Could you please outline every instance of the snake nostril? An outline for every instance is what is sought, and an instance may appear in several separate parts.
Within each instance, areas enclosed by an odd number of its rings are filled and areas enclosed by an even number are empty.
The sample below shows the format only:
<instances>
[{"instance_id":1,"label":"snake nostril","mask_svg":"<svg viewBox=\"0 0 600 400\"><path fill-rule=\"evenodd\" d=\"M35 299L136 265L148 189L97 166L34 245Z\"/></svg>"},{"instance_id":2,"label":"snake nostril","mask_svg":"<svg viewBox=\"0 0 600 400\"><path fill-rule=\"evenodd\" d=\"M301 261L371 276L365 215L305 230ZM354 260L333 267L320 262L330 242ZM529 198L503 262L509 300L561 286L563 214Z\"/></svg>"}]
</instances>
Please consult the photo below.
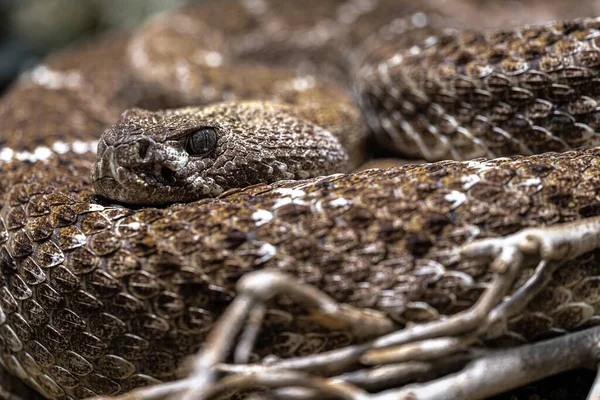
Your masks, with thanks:
<instances>
[{"instance_id":1,"label":"snake nostril","mask_svg":"<svg viewBox=\"0 0 600 400\"><path fill-rule=\"evenodd\" d=\"M163 166L160 170L160 175L162 179L165 183L170 184L174 183L176 180L173 171L167 167Z\"/></svg>"},{"instance_id":2,"label":"snake nostril","mask_svg":"<svg viewBox=\"0 0 600 400\"><path fill-rule=\"evenodd\" d=\"M150 147L150 143L149 142L144 140L145 141L140 141L138 144L138 154L140 158L141 159L145 159L147 154Z\"/></svg>"}]
</instances>

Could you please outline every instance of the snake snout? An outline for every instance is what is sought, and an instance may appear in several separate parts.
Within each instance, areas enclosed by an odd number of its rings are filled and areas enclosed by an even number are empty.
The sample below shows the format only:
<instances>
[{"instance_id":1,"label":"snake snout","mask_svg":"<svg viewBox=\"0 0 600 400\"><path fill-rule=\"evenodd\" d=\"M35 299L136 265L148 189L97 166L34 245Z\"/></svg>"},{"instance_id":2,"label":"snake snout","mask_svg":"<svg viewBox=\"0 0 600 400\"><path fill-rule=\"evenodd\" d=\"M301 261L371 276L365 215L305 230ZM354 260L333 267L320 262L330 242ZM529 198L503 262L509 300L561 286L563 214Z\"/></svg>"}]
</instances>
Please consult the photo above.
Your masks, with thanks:
<instances>
[{"instance_id":1,"label":"snake snout","mask_svg":"<svg viewBox=\"0 0 600 400\"><path fill-rule=\"evenodd\" d=\"M134 174L139 179L153 186L157 184L167 186L177 184L177 172L187 164L188 159L185 152L181 151L174 145L158 142L150 137L144 137L132 142L125 146L116 149L113 163L128 170L130 174Z\"/></svg>"}]
</instances>

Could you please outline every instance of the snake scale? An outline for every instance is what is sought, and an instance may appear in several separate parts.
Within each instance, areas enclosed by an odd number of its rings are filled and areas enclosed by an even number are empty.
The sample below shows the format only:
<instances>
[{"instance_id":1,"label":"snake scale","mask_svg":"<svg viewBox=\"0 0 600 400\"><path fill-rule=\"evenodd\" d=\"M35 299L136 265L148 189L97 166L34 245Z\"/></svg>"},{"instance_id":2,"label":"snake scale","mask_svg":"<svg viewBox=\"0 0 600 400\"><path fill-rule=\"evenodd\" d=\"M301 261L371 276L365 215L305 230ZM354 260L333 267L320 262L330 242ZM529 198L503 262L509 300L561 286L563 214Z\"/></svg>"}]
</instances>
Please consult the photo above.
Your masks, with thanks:
<instances>
[{"instance_id":1,"label":"snake scale","mask_svg":"<svg viewBox=\"0 0 600 400\"><path fill-rule=\"evenodd\" d=\"M23 77L0 101L0 346L3 366L46 397L57 399L121 394L140 386L180 378L183 358L197 352L213 322L235 295L235 282L247 272L268 268L285 272L318 287L340 302L383 311L400 324L431 321L470 308L490 282L489 264L481 261L458 262L451 250L472 239L507 235L528 227L557 224L600 214L600 106L600 19L586 19L530 27L477 32L434 28L424 6L391 0L295 1L212 1L155 18L131 35L116 36L52 57ZM517 344L552 337L600 322L600 252L592 252L555 271L552 281L510 324L498 343ZM346 331L323 329L283 299L269 313L254 356L293 357L341 347L359 340ZM386 148L432 161L454 158L460 160L347 173L365 160L370 130ZM146 111L190 105L195 107L165 111ZM528 269L517 281L523 283L531 273ZM102 160L96 165L96 145Z\"/></svg>"}]
</instances>

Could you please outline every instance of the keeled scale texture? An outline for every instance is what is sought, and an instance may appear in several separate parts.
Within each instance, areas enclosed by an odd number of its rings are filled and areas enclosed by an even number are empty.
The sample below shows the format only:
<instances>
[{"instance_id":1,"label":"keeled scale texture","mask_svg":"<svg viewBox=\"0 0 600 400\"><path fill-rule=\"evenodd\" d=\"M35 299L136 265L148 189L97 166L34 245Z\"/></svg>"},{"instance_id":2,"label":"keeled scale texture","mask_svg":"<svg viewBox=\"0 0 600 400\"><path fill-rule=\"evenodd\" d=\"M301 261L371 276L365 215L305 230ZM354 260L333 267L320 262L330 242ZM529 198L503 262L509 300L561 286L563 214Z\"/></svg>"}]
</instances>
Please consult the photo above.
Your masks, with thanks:
<instances>
[{"instance_id":1,"label":"keeled scale texture","mask_svg":"<svg viewBox=\"0 0 600 400\"><path fill-rule=\"evenodd\" d=\"M362 126L359 114L353 110L323 110L318 104L304 107L261 102L228 102L202 108L184 108L156 112L134 109L123 113L117 124L103 133L98 146L97 155L98 160L91 174L95 192L114 201L137 204L156 205L193 201L205 197L213 197L229 189L243 187L258 183L269 183L286 179L304 179L347 170L351 162L355 166L360 160L349 160L348 155L338 139L319 121L338 122L338 130L351 135L354 128ZM196 156L188 154L186 143L190 133L207 126L215 131L215 148L206 155ZM310 113L310 119L303 116Z\"/></svg>"},{"instance_id":2,"label":"keeled scale texture","mask_svg":"<svg viewBox=\"0 0 600 400\"><path fill-rule=\"evenodd\" d=\"M0 292L2 361L15 375L25 376L49 397L60 398L124 392L136 386L175 378L183 356L196 352L212 322L230 299L235 280L243 273L258 268L276 267L317 285L339 300L385 310L400 322L429 320L470 307L486 285L487 267L480 264L458 264L451 258L452 249L466 240L515 232L524 227L561 222L599 214L598 150L592 150L489 162L445 163L328 177L307 182L261 185L192 204L141 210L122 208L93 195L89 175L94 156L88 151L100 132L123 108L135 105L160 106L169 99L144 95L157 93L124 67L127 37L54 58L7 94L0 105L0 207ZM396 25L379 23L385 7L361 17L370 22L342 32L351 34L351 45L364 41L358 59L377 67L377 73L362 74L365 104L375 104L377 119L384 130L406 127L393 109L405 110L412 124L422 121L406 102L400 100L396 88L406 73L427 84L418 65L429 63L433 84L426 95L463 117L470 133L481 133L481 139L455 134L457 116L441 116L432 126L469 152L474 142L498 152L514 152L514 141L530 140L534 123L549 128L552 136L562 133L595 131L596 106L593 99L596 77L594 29L575 29L569 38L555 37L557 43L584 35L555 71L541 71L553 81L538 90L519 91L528 70L541 68L530 59L525 70L506 77L514 61L487 66L495 73L471 80L465 78L471 45L481 46L481 36L455 35L434 44L460 72L449 84L439 82L447 64L408 57L412 45L436 32L427 26L417 29L405 19ZM510 327L509 342L536 340L597 322L599 264L595 253L560 268L552 284ZM258 352L292 356L345 345L353 340L344 332L323 332L301 316L301 311L284 303L285 310L272 312L268 324L274 337L266 336ZM487 96L493 74L501 100L491 106L473 95ZM498 137L470 126L474 120L491 123ZM395 77L398 49L410 68ZM517 120L530 129L510 131L505 122ZM557 85L567 94L559 99L545 97ZM542 37L561 32L554 27L537 30ZM518 41L535 44L535 39L520 31ZM420 112L427 99L410 97ZM540 115L526 112L537 103L543 104ZM572 146L583 144L578 138L560 138ZM380 37L369 35L369 29L381 25ZM582 54L591 54L591 64L581 65ZM423 130L417 133L429 145L432 141ZM515 92L527 94L525 100L508 96ZM425 108L429 116L440 107ZM234 18L230 26L243 26Z\"/></svg>"},{"instance_id":3,"label":"keeled scale texture","mask_svg":"<svg viewBox=\"0 0 600 400\"><path fill-rule=\"evenodd\" d=\"M598 19L582 19L539 26L472 32L448 30L418 43L408 51L402 51L407 45L401 41L389 44L371 55L361 71L368 110L374 114L369 120L380 139L410 154L427 159L467 159L484 156L490 158L513 154L534 154L546 151L565 151L583 146L598 146L600 115L597 101L600 85L597 72L600 61Z\"/></svg>"},{"instance_id":4,"label":"keeled scale texture","mask_svg":"<svg viewBox=\"0 0 600 400\"><path fill-rule=\"evenodd\" d=\"M0 326L4 362L15 372L25 371L51 397L115 394L136 386L176 377L175 369L182 357L197 350L209 326L232 296L234 282L241 274L260 268L276 268L313 283L340 301L389 311L399 322L431 320L470 307L485 286L487 267L482 264L453 262L448 250L472 238L509 234L528 226L561 222L598 214L600 166L597 149L496 161L449 162L333 176L307 181L255 186L212 199L161 209L130 210L98 203L87 183L88 157L53 157L46 163L19 165L16 172L0 177L1 189L6 192L0 222L0 252L2 259L2 284L0 301L6 322ZM600 274L596 253L572 262L557 271L553 282L510 326L510 342L532 340L596 323ZM296 309L293 314L280 311L271 313L269 325L274 338L268 337L259 352L273 352L282 356L303 354L350 343L353 339L343 332L326 333L309 324ZM59 179L49 171L64 172Z\"/></svg>"}]
</instances>

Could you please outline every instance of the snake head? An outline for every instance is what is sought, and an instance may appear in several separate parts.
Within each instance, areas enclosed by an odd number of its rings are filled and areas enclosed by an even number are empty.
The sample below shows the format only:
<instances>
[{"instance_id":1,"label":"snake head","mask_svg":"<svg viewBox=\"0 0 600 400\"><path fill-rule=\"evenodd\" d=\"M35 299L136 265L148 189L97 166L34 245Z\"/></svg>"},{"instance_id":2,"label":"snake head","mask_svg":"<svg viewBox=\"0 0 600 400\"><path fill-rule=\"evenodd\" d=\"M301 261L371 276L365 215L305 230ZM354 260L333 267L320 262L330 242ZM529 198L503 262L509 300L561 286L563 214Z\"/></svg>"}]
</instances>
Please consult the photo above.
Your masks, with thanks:
<instances>
[{"instance_id":1,"label":"snake head","mask_svg":"<svg viewBox=\"0 0 600 400\"><path fill-rule=\"evenodd\" d=\"M294 114L288 106L275 103L257 102L235 103L222 103L204 107L194 107L154 112L135 108L125 111L116 124L105 131L99 140L97 161L92 170L92 180L97 194L119 202L144 205L161 205L178 202L186 202L218 195L228 189L288 179L302 179L335 172L343 172L348 158L338 140L328 131Z\"/></svg>"}]
</instances>

